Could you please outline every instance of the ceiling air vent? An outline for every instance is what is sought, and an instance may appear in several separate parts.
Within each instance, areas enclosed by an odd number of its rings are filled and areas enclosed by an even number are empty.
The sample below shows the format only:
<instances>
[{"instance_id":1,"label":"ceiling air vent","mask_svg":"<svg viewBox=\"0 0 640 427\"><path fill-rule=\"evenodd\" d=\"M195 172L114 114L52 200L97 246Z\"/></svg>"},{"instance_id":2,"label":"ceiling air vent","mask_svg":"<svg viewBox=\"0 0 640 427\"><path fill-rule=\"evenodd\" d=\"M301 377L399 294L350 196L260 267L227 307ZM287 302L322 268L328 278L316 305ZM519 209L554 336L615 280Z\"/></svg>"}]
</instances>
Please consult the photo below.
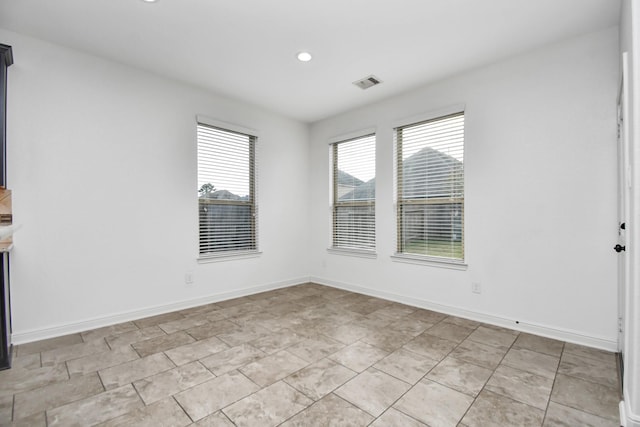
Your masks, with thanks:
<instances>
[{"instance_id":1,"label":"ceiling air vent","mask_svg":"<svg viewBox=\"0 0 640 427\"><path fill-rule=\"evenodd\" d=\"M377 85L383 82L377 77L373 75L371 75L352 83L364 90L376 85Z\"/></svg>"}]
</instances>

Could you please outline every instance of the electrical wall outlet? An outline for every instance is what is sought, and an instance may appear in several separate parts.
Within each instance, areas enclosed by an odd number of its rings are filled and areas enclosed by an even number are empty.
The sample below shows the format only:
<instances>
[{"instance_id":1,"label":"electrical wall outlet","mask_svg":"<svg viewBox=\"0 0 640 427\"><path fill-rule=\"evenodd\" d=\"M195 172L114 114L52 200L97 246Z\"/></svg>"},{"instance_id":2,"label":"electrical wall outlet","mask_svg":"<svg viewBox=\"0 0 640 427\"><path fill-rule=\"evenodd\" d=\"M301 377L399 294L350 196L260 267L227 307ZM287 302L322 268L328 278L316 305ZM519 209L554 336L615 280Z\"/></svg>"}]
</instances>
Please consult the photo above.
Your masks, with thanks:
<instances>
[{"instance_id":1,"label":"electrical wall outlet","mask_svg":"<svg viewBox=\"0 0 640 427\"><path fill-rule=\"evenodd\" d=\"M481 284L478 282L473 282L471 285L471 290L472 292L477 294L481 294Z\"/></svg>"},{"instance_id":2,"label":"electrical wall outlet","mask_svg":"<svg viewBox=\"0 0 640 427\"><path fill-rule=\"evenodd\" d=\"M194 279L193 274L192 272L188 272L186 273L185 274L185 284L190 285L191 285L194 283Z\"/></svg>"}]
</instances>

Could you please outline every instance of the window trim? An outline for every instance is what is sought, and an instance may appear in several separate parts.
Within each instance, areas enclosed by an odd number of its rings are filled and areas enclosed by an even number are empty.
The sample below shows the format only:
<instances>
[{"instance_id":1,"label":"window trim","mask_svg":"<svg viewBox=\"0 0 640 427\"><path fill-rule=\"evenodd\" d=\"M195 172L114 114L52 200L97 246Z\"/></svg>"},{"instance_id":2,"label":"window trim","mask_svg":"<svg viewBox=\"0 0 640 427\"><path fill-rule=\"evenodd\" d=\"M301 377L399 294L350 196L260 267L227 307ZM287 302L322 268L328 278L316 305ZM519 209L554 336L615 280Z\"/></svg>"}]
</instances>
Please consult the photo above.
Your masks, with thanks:
<instances>
[{"instance_id":1,"label":"window trim","mask_svg":"<svg viewBox=\"0 0 640 427\"><path fill-rule=\"evenodd\" d=\"M259 232L258 185L257 181L258 171L258 160L257 162L259 144L257 142L260 136L258 131L254 129L239 125L214 119L207 116L200 115L196 115L196 166L199 153L198 149L197 126L202 125L212 127L224 131L246 135L253 140L253 148L250 153L253 164L249 171L250 175L250 191L253 196L253 203L241 203L247 205L252 205L254 218L253 231L253 236L255 243L255 249L231 251L225 251L201 253L198 248L196 260L199 263L219 262L259 257L262 253L259 248ZM220 200L220 204L235 204ZM198 173L196 167L196 181L198 178ZM198 241L200 241L200 233L198 230ZM198 198L195 202L199 204Z\"/></svg>"},{"instance_id":2,"label":"window trim","mask_svg":"<svg viewBox=\"0 0 640 427\"><path fill-rule=\"evenodd\" d=\"M377 170L377 127L370 127L334 136L326 140L330 148L329 165L330 187L329 191L330 233L329 243L327 248L327 252L335 255L352 256L364 258L377 258L377 231L375 228L376 216L376 198L371 202L339 202L336 200L337 188L337 183L335 177L335 155L338 144L365 137L373 136L375 141L374 148L374 166ZM339 247L334 246L334 221L335 209L338 203L342 206L352 205L357 206L373 206L374 212L374 235L375 241L374 248L370 249Z\"/></svg>"},{"instance_id":3,"label":"window trim","mask_svg":"<svg viewBox=\"0 0 640 427\"><path fill-rule=\"evenodd\" d=\"M455 104L449 106L412 116L396 120L392 122L392 129L394 141L393 150L393 175L394 179L393 186L393 201L395 217L395 249L391 257L392 261L412 264L416 264L458 270L465 270L468 268L466 250L463 253L463 259L460 260L452 258L398 252L402 235L401 224L399 216L399 188L400 190L399 180L402 179L402 160L398 158L398 148L396 138L398 128L405 127L462 113L465 117L465 134L466 136L467 113L465 104ZM466 230L465 223L466 215L462 215L462 228ZM466 194L463 194L464 209L466 210ZM464 168L463 173L464 182L466 182L466 168ZM464 233L464 247L467 247L466 242L467 238L466 233ZM465 147L467 142L465 137Z\"/></svg>"}]
</instances>

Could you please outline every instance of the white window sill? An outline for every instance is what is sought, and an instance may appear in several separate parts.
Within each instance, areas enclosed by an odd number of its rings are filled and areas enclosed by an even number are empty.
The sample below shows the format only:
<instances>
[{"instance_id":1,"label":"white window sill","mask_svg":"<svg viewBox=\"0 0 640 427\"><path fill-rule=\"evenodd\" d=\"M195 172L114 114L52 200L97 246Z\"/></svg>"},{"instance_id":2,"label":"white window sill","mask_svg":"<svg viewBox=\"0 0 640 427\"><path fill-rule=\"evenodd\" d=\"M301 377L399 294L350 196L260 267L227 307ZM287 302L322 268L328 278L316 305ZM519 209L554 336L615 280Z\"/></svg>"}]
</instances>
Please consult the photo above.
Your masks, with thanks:
<instances>
[{"instance_id":1,"label":"white window sill","mask_svg":"<svg viewBox=\"0 0 640 427\"><path fill-rule=\"evenodd\" d=\"M356 257L373 259L377 258L376 252L372 250L363 250L343 248L328 248L327 251L328 253L336 255L351 256Z\"/></svg>"},{"instance_id":2,"label":"white window sill","mask_svg":"<svg viewBox=\"0 0 640 427\"><path fill-rule=\"evenodd\" d=\"M399 262L422 265L459 270L467 270L468 265L462 261L449 260L445 258L431 257L416 255L397 253L391 256L392 261Z\"/></svg>"},{"instance_id":3,"label":"white window sill","mask_svg":"<svg viewBox=\"0 0 640 427\"><path fill-rule=\"evenodd\" d=\"M220 262L237 260L242 259L256 258L260 256L263 252L257 251L247 251L229 252L217 254L208 254L200 255L197 259L197 263L205 263Z\"/></svg>"}]
</instances>

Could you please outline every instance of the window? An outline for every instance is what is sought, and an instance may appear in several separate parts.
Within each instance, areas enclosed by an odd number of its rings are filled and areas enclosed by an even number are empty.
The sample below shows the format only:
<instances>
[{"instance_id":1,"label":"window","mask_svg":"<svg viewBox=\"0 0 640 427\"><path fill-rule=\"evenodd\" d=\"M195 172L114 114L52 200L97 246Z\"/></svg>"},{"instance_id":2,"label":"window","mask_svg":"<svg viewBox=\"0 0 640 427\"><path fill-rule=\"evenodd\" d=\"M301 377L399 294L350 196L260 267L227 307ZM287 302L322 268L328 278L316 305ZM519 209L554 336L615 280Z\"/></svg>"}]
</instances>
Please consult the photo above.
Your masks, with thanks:
<instances>
[{"instance_id":1,"label":"window","mask_svg":"<svg viewBox=\"0 0 640 427\"><path fill-rule=\"evenodd\" d=\"M364 250L371 251L375 250L375 134L352 139L331 144L333 162L333 248Z\"/></svg>"},{"instance_id":2,"label":"window","mask_svg":"<svg viewBox=\"0 0 640 427\"><path fill-rule=\"evenodd\" d=\"M255 160L255 149L256 137L250 135L198 122L197 128L198 164L199 244L199 255L239 254L245 251L253 251L257 250L256 237Z\"/></svg>"},{"instance_id":3,"label":"window","mask_svg":"<svg viewBox=\"0 0 640 427\"><path fill-rule=\"evenodd\" d=\"M398 253L442 258L448 261L463 262L464 255L464 112L395 128L397 188L397 201Z\"/></svg>"}]
</instances>

